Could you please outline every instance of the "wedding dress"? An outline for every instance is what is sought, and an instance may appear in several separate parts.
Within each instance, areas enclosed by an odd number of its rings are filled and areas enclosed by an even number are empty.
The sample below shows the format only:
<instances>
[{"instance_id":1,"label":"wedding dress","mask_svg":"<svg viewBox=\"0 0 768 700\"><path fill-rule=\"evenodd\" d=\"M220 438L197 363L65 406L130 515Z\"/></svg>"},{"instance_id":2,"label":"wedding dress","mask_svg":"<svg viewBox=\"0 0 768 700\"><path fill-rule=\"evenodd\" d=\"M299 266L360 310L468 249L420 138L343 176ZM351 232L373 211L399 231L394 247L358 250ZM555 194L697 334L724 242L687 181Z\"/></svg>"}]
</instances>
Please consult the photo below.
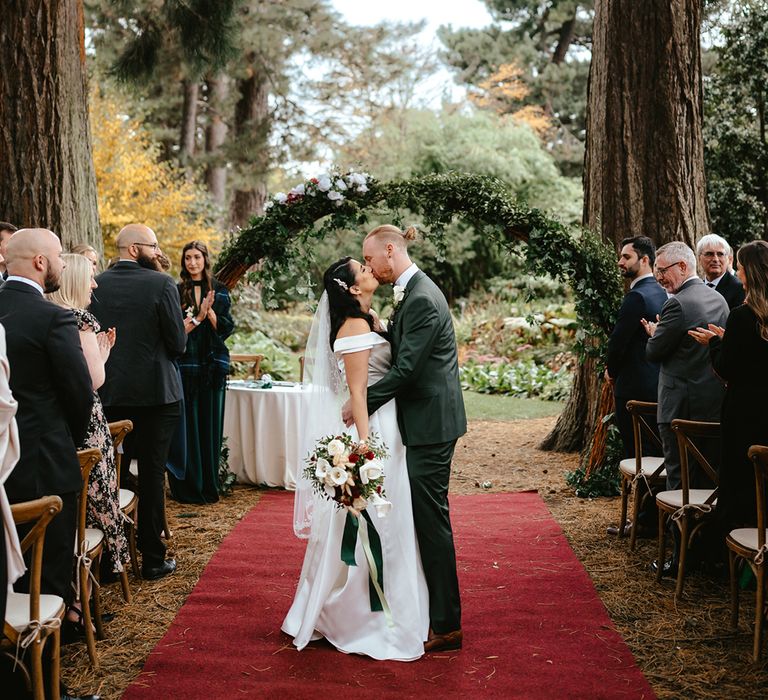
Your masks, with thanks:
<instances>
[{"instance_id":1,"label":"wedding dress","mask_svg":"<svg viewBox=\"0 0 768 700\"><path fill-rule=\"evenodd\" d=\"M311 527L305 558L293 603L282 625L282 630L293 637L295 646L301 650L311 641L324 638L342 652L363 654L378 660L413 660L421 657L429 626L428 595L415 534L405 454L397 423L394 399L382 407L370 417L369 432L379 434L391 455L384 465L386 498L394 505L386 517L378 517L374 508L369 507L369 514L381 538L383 557L384 593L391 610L391 625L383 612L371 612L369 595L369 570L359 536L356 548L356 566L347 566L339 557L347 510L337 508L336 504L316 496L312 505ZM370 350L368 386L386 374L391 364L390 344L378 334L372 333L336 339L333 350L335 359L343 380L343 354ZM339 413L337 431L345 430ZM348 431L357 441L357 433L353 425Z\"/></svg>"}]
</instances>

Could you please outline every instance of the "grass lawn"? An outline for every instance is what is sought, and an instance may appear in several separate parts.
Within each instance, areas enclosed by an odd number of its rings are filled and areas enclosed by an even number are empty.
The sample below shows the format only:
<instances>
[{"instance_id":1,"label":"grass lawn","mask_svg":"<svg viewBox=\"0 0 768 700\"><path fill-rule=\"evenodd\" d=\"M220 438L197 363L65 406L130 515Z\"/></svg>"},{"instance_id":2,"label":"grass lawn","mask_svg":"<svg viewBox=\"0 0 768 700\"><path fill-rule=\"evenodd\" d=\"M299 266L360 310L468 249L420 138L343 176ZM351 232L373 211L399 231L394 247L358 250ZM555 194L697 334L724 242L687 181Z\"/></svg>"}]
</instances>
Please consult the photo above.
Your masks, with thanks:
<instances>
[{"instance_id":1,"label":"grass lawn","mask_svg":"<svg viewBox=\"0 0 768 700\"><path fill-rule=\"evenodd\" d=\"M463 391L464 401L468 419L473 420L514 420L545 417L559 414L564 406L563 402L546 401L538 399L523 399L497 395L482 394L470 391Z\"/></svg>"}]
</instances>

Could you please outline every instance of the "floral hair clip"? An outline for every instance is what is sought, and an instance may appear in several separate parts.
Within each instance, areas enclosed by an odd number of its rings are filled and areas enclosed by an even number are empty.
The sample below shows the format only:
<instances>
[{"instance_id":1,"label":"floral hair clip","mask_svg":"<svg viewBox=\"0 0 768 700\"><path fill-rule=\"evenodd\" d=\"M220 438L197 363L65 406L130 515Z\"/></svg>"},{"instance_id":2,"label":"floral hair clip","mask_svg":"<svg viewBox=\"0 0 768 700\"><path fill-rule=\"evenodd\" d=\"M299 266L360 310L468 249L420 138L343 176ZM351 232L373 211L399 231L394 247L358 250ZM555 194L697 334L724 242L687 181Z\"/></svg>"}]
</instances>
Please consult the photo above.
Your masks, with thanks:
<instances>
[{"instance_id":1,"label":"floral hair clip","mask_svg":"<svg viewBox=\"0 0 768 700\"><path fill-rule=\"evenodd\" d=\"M338 278L333 278L333 282L334 281L342 288L347 292L349 288L346 282Z\"/></svg>"}]
</instances>

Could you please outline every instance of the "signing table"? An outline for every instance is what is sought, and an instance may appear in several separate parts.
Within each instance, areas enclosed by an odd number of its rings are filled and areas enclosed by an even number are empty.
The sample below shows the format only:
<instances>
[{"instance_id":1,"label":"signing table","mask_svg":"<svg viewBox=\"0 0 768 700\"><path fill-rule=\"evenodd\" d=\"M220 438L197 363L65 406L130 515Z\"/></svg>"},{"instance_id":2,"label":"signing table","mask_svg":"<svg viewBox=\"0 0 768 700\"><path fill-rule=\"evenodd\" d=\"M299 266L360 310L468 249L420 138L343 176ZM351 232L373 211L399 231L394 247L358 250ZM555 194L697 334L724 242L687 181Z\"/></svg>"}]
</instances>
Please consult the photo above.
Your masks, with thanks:
<instances>
[{"instance_id":1,"label":"signing table","mask_svg":"<svg viewBox=\"0 0 768 700\"><path fill-rule=\"evenodd\" d=\"M300 452L302 429L303 406L306 394L298 384L277 383L269 389L260 388L256 382L230 381L227 389L224 423L224 432L229 450L229 467L240 483L257 484L294 489L298 470L302 467L303 456Z\"/></svg>"}]
</instances>

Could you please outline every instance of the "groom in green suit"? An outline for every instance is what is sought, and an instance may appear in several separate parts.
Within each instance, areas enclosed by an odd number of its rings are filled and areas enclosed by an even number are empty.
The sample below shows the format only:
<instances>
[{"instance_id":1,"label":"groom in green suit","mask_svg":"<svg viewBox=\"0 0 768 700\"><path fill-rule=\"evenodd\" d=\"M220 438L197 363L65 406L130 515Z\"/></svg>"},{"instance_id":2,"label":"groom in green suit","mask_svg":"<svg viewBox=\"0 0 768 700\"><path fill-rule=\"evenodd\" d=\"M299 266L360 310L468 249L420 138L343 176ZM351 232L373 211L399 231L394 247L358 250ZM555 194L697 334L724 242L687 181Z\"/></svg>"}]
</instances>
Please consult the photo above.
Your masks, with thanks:
<instances>
[{"instance_id":1,"label":"groom in green suit","mask_svg":"<svg viewBox=\"0 0 768 700\"><path fill-rule=\"evenodd\" d=\"M462 646L461 609L455 552L448 505L448 490L452 458L457 439L466 432L466 418L460 384L456 340L450 312L444 295L429 277L410 261L406 242L415 238L415 229L409 229L404 233L394 226L381 226L368 233L363 245L363 258L381 284L395 284L395 310L388 329L393 358L392 367L385 376L367 389L368 411L372 413L392 399L396 399L398 422L406 453L416 532L429 593L431 627L424 651L456 649Z\"/></svg>"}]
</instances>

